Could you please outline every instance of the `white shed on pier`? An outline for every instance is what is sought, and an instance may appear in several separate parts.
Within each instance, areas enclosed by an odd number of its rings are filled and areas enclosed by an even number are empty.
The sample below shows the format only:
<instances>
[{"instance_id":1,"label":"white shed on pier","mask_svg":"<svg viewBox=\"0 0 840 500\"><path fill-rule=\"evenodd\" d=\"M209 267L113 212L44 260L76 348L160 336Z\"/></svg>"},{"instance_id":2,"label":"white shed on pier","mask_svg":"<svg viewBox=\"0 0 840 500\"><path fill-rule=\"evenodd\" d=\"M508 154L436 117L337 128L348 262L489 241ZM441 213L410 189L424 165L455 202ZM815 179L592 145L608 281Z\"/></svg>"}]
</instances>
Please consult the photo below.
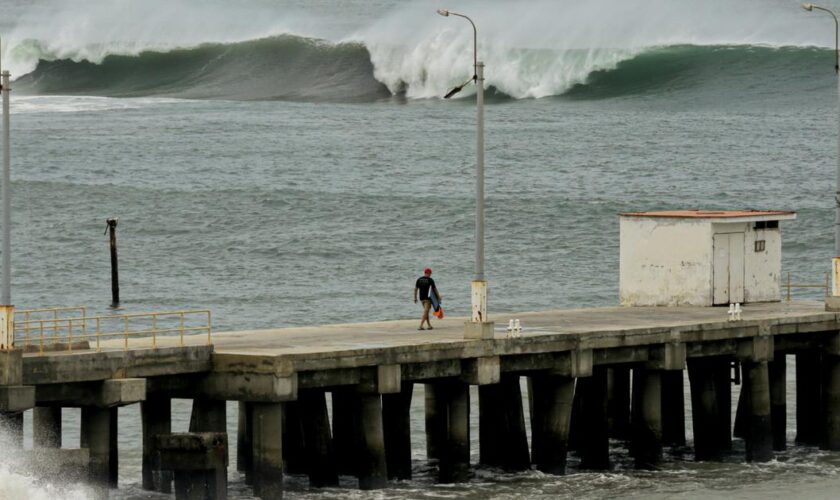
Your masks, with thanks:
<instances>
[{"instance_id":1,"label":"white shed on pier","mask_svg":"<svg viewBox=\"0 0 840 500\"><path fill-rule=\"evenodd\" d=\"M620 303L629 306L666 306L683 305L702 306L723 305L733 303L780 301L781 247L780 221L795 219L797 213L784 211L727 211L675 210L670 211L625 213L620 215Z\"/></svg>"}]
</instances>

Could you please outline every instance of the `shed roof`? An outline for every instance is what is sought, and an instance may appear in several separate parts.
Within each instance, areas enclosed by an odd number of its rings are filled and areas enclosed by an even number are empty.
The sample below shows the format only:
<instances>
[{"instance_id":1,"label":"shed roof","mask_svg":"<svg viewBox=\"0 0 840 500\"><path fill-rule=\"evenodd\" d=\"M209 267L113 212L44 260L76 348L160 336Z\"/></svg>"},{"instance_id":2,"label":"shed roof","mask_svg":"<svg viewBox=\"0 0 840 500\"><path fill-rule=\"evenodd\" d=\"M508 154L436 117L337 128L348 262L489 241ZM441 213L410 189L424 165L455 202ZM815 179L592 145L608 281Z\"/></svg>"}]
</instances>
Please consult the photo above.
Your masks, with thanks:
<instances>
[{"instance_id":1,"label":"shed roof","mask_svg":"<svg viewBox=\"0 0 840 500\"><path fill-rule=\"evenodd\" d=\"M687 210L675 210L621 213L622 216L631 217L653 217L674 218L697 219L731 219L754 220L784 220L795 219L797 212L787 211L763 210L710 210L691 209Z\"/></svg>"}]
</instances>

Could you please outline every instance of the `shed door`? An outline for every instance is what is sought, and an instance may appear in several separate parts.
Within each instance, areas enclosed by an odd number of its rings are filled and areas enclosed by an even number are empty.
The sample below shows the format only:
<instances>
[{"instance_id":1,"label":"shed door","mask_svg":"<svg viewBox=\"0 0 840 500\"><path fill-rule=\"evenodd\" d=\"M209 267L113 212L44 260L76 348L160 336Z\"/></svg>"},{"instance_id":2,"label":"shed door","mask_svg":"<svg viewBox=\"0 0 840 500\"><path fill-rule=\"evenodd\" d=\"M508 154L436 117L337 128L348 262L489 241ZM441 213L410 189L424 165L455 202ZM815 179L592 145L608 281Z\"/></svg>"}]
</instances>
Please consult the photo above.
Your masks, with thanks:
<instances>
[{"instance_id":1,"label":"shed door","mask_svg":"<svg viewBox=\"0 0 840 500\"><path fill-rule=\"evenodd\" d=\"M713 235L714 258L713 269L713 305L725 305L731 303L744 301L744 233L725 233Z\"/></svg>"}]
</instances>

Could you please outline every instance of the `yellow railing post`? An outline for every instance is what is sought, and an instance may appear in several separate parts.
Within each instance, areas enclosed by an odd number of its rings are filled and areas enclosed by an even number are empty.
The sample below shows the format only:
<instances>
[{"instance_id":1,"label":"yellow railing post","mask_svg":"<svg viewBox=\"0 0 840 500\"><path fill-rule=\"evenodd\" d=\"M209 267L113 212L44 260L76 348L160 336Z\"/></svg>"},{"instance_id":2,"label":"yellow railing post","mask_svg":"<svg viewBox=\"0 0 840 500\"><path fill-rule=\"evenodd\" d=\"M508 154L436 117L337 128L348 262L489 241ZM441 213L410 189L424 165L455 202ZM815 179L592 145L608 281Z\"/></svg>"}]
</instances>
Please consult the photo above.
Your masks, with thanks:
<instances>
[{"instance_id":1,"label":"yellow railing post","mask_svg":"<svg viewBox=\"0 0 840 500\"><path fill-rule=\"evenodd\" d=\"M211 311L207 310L207 321L208 341L208 345L213 345L212 340L212 324Z\"/></svg>"},{"instance_id":2,"label":"yellow railing post","mask_svg":"<svg viewBox=\"0 0 840 500\"><path fill-rule=\"evenodd\" d=\"M40 330L40 338L39 355L43 355L44 351L44 325L43 320L39 320Z\"/></svg>"},{"instance_id":3,"label":"yellow railing post","mask_svg":"<svg viewBox=\"0 0 840 500\"><path fill-rule=\"evenodd\" d=\"M791 302L791 274L789 271L787 274L787 302Z\"/></svg>"},{"instance_id":4,"label":"yellow railing post","mask_svg":"<svg viewBox=\"0 0 840 500\"><path fill-rule=\"evenodd\" d=\"M127 314L124 318L124 350L128 351L128 336L129 328L128 324L129 320Z\"/></svg>"},{"instance_id":5,"label":"yellow railing post","mask_svg":"<svg viewBox=\"0 0 840 500\"><path fill-rule=\"evenodd\" d=\"M152 325L153 323L152 329L153 349L157 349L156 337L157 331L157 314L152 315Z\"/></svg>"},{"instance_id":6,"label":"yellow railing post","mask_svg":"<svg viewBox=\"0 0 840 500\"><path fill-rule=\"evenodd\" d=\"M96 319L96 350L97 352L101 352L100 342L101 334L101 330L100 319L98 316Z\"/></svg>"},{"instance_id":7,"label":"yellow railing post","mask_svg":"<svg viewBox=\"0 0 840 500\"><path fill-rule=\"evenodd\" d=\"M68 320L68 351L72 351L72 326L73 322L72 318Z\"/></svg>"},{"instance_id":8,"label":"yellow railing post","mask_svg":"<svg viewBox=\"0 0 840 500\"><path fill-rule=\"evenodd\" d=\"M179 334L180 340L180 347L184 347L183 335L184 337L184 314L182 311L180 314L180 336Z\"/></svg>"}]
</instances>

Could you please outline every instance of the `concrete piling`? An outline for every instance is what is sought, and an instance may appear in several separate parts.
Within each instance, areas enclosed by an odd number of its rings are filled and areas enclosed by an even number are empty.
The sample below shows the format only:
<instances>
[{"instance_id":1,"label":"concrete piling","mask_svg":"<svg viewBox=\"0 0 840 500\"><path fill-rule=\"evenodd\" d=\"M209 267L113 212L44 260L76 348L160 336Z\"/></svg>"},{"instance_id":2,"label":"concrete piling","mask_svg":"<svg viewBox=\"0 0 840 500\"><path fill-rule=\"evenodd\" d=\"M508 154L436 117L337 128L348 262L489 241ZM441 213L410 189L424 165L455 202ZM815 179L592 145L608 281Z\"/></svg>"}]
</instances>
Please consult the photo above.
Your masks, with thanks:
<instances>
[{"instance_id":1,"label":"concrete piling","mask_svg":"<svg viewBox=\"0 0 840 500\"><path fill-rule=\"evenodd\" d=\"M772 441L774 451L784 451L786 447L787 413L786 408L786 396L787 380L786 373L787 369L786 358L783 353L778 353L773 361L768 363L770 390Z\"/></svg>"},{"instance_id":2,"label":"concrete piling","mask_svg":"<svg viewBox=\"0 0 840 500\"><path fill-rule=\"evenodd\" d=\"M821 435L824 424L821 417L823 410L822 376L821 372L822 354L817 351L803 351L796 353L795 361L796 385L796 435L795 440L796 444L813 445L818 445L822 442Z\"/></svg>"},{"instance_id":3,"label":"concrete piling","mask_svg":"<svg viewBox=\"0 0 840 500\"><path fill-rule=\"evenodd\" d=\"M283 498L283 460L282 445L283 403L251 403L251 424L252 456L251 463L254 493L257 497L268 500Z\"/></svg>"},{"instance_id":4,"label":"concrete piling","mask_svg":"<svg viewBox=\"0 0 840 500\"><path fill-rule=\"evenodd\" d=\"M354 392L349 388L343 387L334 389L331 394L332 398L332 415L333 445L336 458L338 473L344 475L357 475L357 454L360 447L360 439L357 430L362 425L356 421L358 413L354 408L356 403Z\"/></svg>"},{"instance_id":5,"label":"concrete piling","mask_svg":"<svg viewBox=\"0 0 840 500\"><path fill-rule=\"evenodd\" d=\"M638 397L633 399L638 403L638 407L633 416L632 427L632 446L636 467L642 469L652 469L661 461L662 453L662 408L661 371L639 368L633 371L634 385L634 391L639 390Z\"/></svg>"},{"instance_id":6,"label":"concrete piling","mask_svg":"<svg viewBox=\"0 0 840 500\"><path fill-rule=\"evenodd\" d=\"M82 407L81 416L81 448L89 448L90 458L90 481L95 486L116 488L118 476L117 423L117 407L104 408L96 407Z\"/></svg>"},{"instance_id":7,"label":"concrete piling","mask_svg":"<svg viewBox=\"0 0 840 500\"><path fill-rule=\"evenodd\" d=\"M480 462L485 465L498 467L511 471L527 470L531 466L523 412L520 379L518 375L503 374L499 383L479 386L479 440Z\"/></svg>"},{"instance_id":8,"label":"concrete piling","mask_svg":"<svg viewBox=\"0 0 840 500\"><path fill-rule=\"evenodd\" d=\"M447 425L446 420L446 397L438 394L436 383L428 383L424 385L425 403L425 421L426 443L427 458L431 461L435 461L440 460L446 437L446 429Z\"/></svg>"},{"instance_id":9,"label":"concrete piling","mask_svg":"<svg viewBox=\"0 0 840 500\"><path fill-rule=\"evenodd\" d=\"M307 474L307 469L306 448L304 440L304 424L299 401L289 401L284 404L282 433L283 431L283 459L286 472L292 474Z\"/></svg>"},{"instance_id":10,"label":"concrete piling","mask_svg":"<svg viewBox=\"0 0 840 500\"><path fill-rule=\"evenodd\" d=\"M387 483L387 465L385 454L384 434L382 420L382 406L380 394L357 393L358 402L355 406L358 412L357 421L361 423L361 448L358 458L358 476L360 489L365 490L380 489L385 487Z\"/></svg>"},{"instance_id":11,"label":"concrete piling","mask_svg":"<svg viewBox=\"0 0 840 500\"><path fill-rule=\"evenodd\" d=\"M825 409L825 419L822 443L822 448L827 450L836 451L840 450L840 356L832 354L824 354L822 359L824 372L823 401Z\"/></svg>"},{"instance_id":12,"label":"concrete piling","mask_svg":"<svg viewBox=\"0 0 840 500\"><path fill-rule=\"evenodd\" d=\"M162 469L160 463L160 454L158 449L156 436L171 434L171 399L167 397L148 397L140 403L142 424L142 485L143 489L157 491L163 493L170 493L173 477L171 471Z\"/></svg>"},{"instance_id":13,"label":"concrete piling","mask_svg":"<svg viewBox=\"0 0 840 500\"><path fill-rule=\"evenodd\" d=\"M607 416L607 369L603 366L594 366L591 377L585 377L578 379L578 388L580 397L581 415L579 430L583 439L577 452L581 458L581 468L595 470L605 470L610 468L609 455L609 438Z\"/></svg>"},{"instance_id":14,"label":"concrete piling","mask_svg":"<svg viewBox=\"0 0 840 500\"><path fill-rule=\"evenodd\" d=\"M298 409L300 413L305 448L306 468L309 476L310 486L317 487L338 486L338 474L332 440L329 417L326 404L325 391L317 389L299 390L298 401Z\"/></svg>"},{"instance_id":15,"label":"concrete piling","mask_svg":"<svg viewBox=\"0 0 840 500\"><path fill-rule=\"evenodd\" d=\"M685 427L685 410L684 379L683 370L663 370L661 374L662 395L661 399L662 419L662 444L666 446L681 447L686 446Z\"/></svg>"},{"instance_id":16,"label":"concrete piling","mask_svg":"<svg viewBox=\"0 0 840 500\"><path fill-rule=\"evenodd\" d=\"M227 498L227 480L226 476L228 459L227 434L218 432L208 432L192 433L160 434L156 436L156 446L160 453L162 469L174 471L175 493L176 500L223 500Z\"/></svg>"},{"instance_id":17,"label":"concrete piling","mask_svg":"<svg viewBox=\"0 0 840 500\"><path fill-rule=\"evenodd\" d=\"M530 399L532 410L532 452L533 462L539 470L545 473L559 475L566 474L567 451L575 386L575 378L540 374L530 376Z\"/></svg>"},{"instance_id":18,"label":"concrete piling","mask_svg":"<svg viewBox=\"0 0 840 500\"><path fill-rule=\"evenodd\" d=\"M745 438L746 444L746 460L753 462L764 462L773 459L772 444L772 437L770 411L770 391L768 369L768 363L764 361L755 362L749 361L743 363L744 369L744 387L749 393L749 414L747 434Z\"/></svg>"},{"instance_id":19,"label":"concrete piling","mask_svg":"<svg viewBox=\"0 0 840 500\"><path fill-rule=\"evenodd\" d=\"M728 419L722 413L729 413L729 406L721 408L719 404L718 389L719 385L715 372L721 363L712 358L689 358L687 362L691 394L692 416L694 435L695 461L719 460L723 457L724 445L721 434L730 432L727 426Z\"/></svg>"},{"instance_id":20,"label":"concrete piling","mask_svg":"<svg viewBox=\"0 0 840 500\"><path fill-rule=\"evenodd\" d=\"M608 420L609 434L611 438L625 440L630 438L630 412L631 404L630 397L631 393L630 382L630 366L616 365L608 369Z\"/></svg>"},{"instance_id":21,"label":"concrete piling","mask_svg":"<svg viewBox=\"0 0 840 500\"><path fill-rule=\"evenodd\" d=\"M389 479L408 480L412 478L410 411L413 389L413 382L402 382L400 393L382 394L383 418L383 429L385 442L386 460L386 467Z\"/></svg>"},{"instance_id":22,"label":"concrete piling","mask_svg":"<svg viewBox=\"0 0 840 500\"><path fill-rule=\"evenodd\" d=\"M251 402L239 401L238 406L237 435L237 470L244 474L246 484L252 484L253 479L252 470L253 447L252 442L252 425L253 407Z\"/></svg>"},{"instance_id":23,"label":"concrete piling","mask_svg":"<svg viewBox=\"0 0 840 500\"><path fill-rule=\"evenodd\" d=\"M48 406L33 407L32 419L33 423L33 446L40 448L61 448L62 434L62 425L61 421L62 409L60 406L52 407Z\"/></svg>"},{"instance_id":24,"label":"concrete piling","mask_svg":"<svg viewBox=\"0 0 840 500\"><path fill-rule=\"evenodd\" d=\"M469 478L470 452L470 408L469 385L462 382L453 380L440 383L435 388L436 397L442 399L445 404L445 421L446 426L442 453L439 459L439 482L444 483L466 482Z\"/></svg>"}]
</instances>

